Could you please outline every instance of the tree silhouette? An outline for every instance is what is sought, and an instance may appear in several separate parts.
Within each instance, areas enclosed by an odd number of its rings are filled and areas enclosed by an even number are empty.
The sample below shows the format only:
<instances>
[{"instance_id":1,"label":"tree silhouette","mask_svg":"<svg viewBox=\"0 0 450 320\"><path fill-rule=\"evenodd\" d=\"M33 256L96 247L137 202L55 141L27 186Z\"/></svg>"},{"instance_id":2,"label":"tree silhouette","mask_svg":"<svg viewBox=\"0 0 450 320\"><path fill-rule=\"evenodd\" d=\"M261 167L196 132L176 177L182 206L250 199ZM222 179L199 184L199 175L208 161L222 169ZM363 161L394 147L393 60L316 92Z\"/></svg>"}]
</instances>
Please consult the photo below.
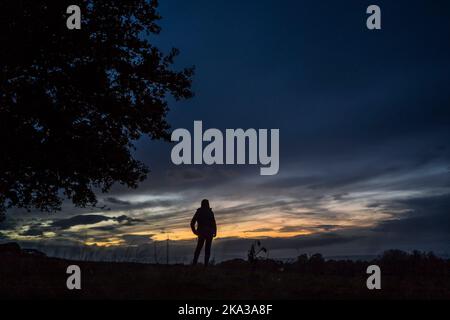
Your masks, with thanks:
<instances>
[{"instance_id":1,"label":"tree silhouette","mask_svg":"<svg viewBox=\"0 0 450 320\"><path fill-rule=\"evenodd\" d=\"M168 98L183 99L192 97L191 87L192 67L175 72L172 67L177 50L164 54L150 42L160 31L156 0L112 1L95 1L91 0L73 1L62 0L54 2L30 0L1 0L0 6L0 139L2 146L0 154L0 213L11 207L52 211L60 209L63 199L68 198L78 207L96 205L95 191L107 192L115 182L134 188L146 177L148 170L144 164L134 159L131 153L134 141L144 135L154 139L168 139L170 127L166 120L168 109ZM66 8L72 4L78 4L82 13L82 30L68 30L66 26Z\"/></svg>"}]
</instances>

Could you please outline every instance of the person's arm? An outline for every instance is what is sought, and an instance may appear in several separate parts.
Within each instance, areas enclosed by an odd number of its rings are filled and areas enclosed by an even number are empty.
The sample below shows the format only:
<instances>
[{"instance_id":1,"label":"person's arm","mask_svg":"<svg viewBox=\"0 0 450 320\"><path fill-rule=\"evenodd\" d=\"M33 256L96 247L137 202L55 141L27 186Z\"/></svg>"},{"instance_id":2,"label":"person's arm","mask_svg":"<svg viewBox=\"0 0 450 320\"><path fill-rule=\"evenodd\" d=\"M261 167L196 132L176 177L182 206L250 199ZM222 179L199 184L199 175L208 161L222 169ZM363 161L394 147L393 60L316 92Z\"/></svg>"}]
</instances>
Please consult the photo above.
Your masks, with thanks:
<instances>
[{"instance_id":1,"label":"person's arm","mask_svg":"<svg viewBox=\"0 0 450 320\"><path fill-rule=\"evenodd\" d=\"M214 232L213 237L216 237L217 233L217 227L214 215L214 212L212 215L213 224L213 228Z\"/></svg>"},{"instance_id":2,"label":"person's arm","mask_svg":"<svg viewBox=\"0 0 450 320\"><path fill-rule=\"evenodd\" d=\"M196 224L198 216L197 212L196 212L193 217L190 224L192 231L196 236L198 234L196 228L195 224Z\"/></svg>"}]
</instances>

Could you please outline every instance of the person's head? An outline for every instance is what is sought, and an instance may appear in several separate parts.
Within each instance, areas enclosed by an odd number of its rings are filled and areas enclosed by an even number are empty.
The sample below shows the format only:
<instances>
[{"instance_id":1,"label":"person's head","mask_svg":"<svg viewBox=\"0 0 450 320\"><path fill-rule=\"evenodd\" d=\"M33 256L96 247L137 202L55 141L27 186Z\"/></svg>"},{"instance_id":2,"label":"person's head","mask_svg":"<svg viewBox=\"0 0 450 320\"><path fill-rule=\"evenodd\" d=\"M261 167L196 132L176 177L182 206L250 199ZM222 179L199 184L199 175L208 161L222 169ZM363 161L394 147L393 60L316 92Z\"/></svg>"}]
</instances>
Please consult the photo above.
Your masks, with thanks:
<instances>
[{"instance_id":1,"label":"person's head","mask_svg":"<svg viewBox=\"0 0 450 320\"><path fill-rule=\"evenodd\" d=\"M210 208L209 201L207 199L203 199L201 202L201 208L205 209L209 209Z\"/></svg>"}]
</instances>

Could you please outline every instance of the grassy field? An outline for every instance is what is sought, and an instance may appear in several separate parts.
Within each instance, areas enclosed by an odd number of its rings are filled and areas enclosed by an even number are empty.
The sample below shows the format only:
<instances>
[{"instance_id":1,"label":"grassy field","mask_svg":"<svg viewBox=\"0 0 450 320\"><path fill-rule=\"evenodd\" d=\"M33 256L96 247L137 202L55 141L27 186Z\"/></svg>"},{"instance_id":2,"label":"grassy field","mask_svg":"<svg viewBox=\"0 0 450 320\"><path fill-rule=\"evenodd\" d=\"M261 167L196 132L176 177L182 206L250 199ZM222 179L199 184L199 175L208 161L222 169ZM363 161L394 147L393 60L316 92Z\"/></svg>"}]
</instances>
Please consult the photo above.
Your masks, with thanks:
<instances>
[{"instance_id":1,"label":"grassy field","mask_svg":"<svg viewBox=\"0 0 450 320\"><path fill-rule=\"evenodd\" d=\"M185 300L206 299L393 299L450 299L450 261L423 254L410 255L396 251L387 253L377 262L382 268L382 290L369 291L366 286L366 269L370 262L336 261L324 261L319 254L312 257L300 256L297 262L289 264L273 261L258 261L251 263L241 260L233 260L206 268L202 266L166 265L156 265L125 263L70 261L22 252L0 252L0 298L5 299L163 299ZM73 263L81 267L82 290L67 290L66 285L66 268Z\"/></svg>"}]
</instances>

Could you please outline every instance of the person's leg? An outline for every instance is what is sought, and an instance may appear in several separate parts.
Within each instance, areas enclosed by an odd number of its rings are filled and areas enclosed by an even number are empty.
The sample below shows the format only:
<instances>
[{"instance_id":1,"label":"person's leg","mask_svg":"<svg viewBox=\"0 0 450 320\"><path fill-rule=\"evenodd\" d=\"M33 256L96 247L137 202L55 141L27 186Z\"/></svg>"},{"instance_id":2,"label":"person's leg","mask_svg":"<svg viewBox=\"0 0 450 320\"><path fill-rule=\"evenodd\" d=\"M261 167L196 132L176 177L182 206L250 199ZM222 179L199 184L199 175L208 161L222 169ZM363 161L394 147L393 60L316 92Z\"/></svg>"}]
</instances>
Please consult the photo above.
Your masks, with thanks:
<instances>
[{"instance_id":1,"label":"person's leg","mask_svg":"<svg viewBox=\"0 0 450 320\"><path fill-rule=\"evenodd\" d=\"M198 239L198 240L194 255L193 265L196 265L202 248L205 241L205 239L204 238L199 236Z\"/></svg>"},{"instance_id":2,"label":"person's leg","mask_svg":"<svg viewBox=\"0 0 450 320\"><path fill-rule=\"evenodd\" d=\"M212 237L208 237L206 240L205 251L205 266L207 266L209 262L211 247L212 241Z\"/></svg>"}]
</instances>

